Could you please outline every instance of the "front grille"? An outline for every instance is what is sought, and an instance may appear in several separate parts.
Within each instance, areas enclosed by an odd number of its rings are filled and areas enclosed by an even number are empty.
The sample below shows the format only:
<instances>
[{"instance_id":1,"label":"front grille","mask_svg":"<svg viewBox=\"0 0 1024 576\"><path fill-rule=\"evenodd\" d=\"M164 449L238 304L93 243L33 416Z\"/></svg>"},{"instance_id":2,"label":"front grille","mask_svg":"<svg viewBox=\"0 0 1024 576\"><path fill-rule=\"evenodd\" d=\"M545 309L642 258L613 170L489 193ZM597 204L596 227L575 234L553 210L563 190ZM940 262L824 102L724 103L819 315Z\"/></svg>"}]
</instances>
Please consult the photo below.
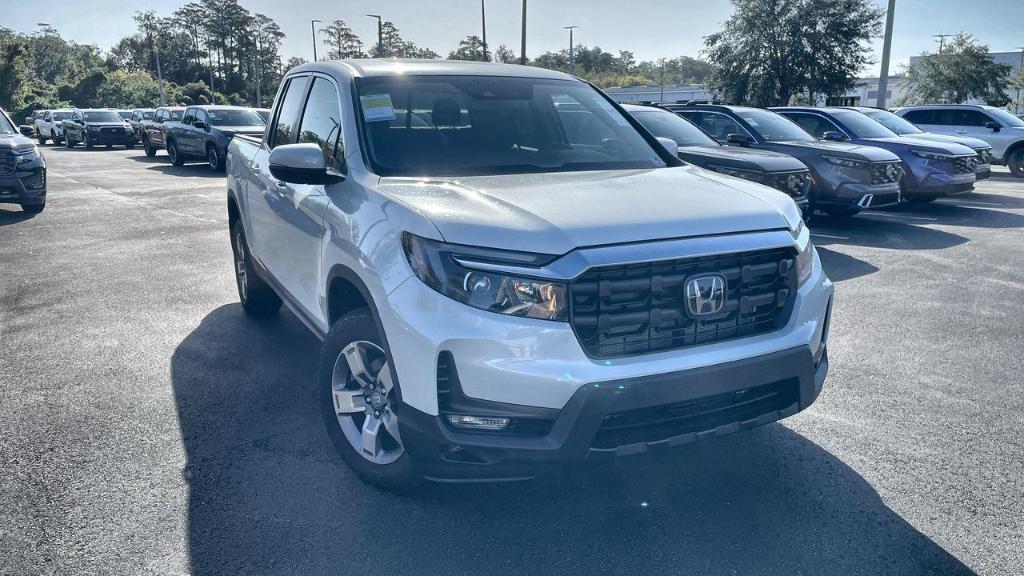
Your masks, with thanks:
<instances>
[{"instance_id":1,"label":"front grille","mask_svg":"<svg viewBox=\"0 0 1024 576\"><path fill-rule=\"evenodd\" d=\"M12 150L0 150L0 175L6 175L13 174L15 171L17 160Z\"/></svg>"},{"instance_id":2,"label":"front grille","mask_svg":"<svg viewBox=\"0 0 1024 576\"><path fill-rule=\"evenodd\" d=\"M794 251L788 248L775 249L624 265L599 267L588 270L570 285L570 321L582 347L590 356L604 358L668 350L708 343L770 331L782 326L788 319L789 305L795 294L796 278ZM726 280L724 306L719 313L698 321L687 313L686 280L695 276L709 273L721 274Z\"/></svg>"},{"instance_id":3,"label":"front grille","mask_svg":"<svg viewBox=\"0 0 1024 576\"><path fill-rule=\"evenodd\" d=\"M953 158L954 173L959 174L973 174L977 166L978 162L977 156L963 156Z\"/></svg>"},{"instance_id":4,"label":"front grille","mask_svg":"<svg viewBox=\"0 0 1024 576\"><path fill-rule=\"evenodd\" d=\"M760 416L783 410L798 402L799 396L799 380L794 378L763 385L667 405L639 409L609 414L604 419L592 443L592 448L609 449L632 444L656 442L684 434L708 431L727 424L744 422L756 419Z\"/></svg>"},{"instance_id":5,"label":"front grille","mask_svg":"<svg viewBox=\"0 0 1024 576\"><path fill-rule=\"evenodd\" d=\"M811 179L809 171L801 171L797 172L789 172L769 174L769 185L776 189L781 191L796 199L801 199L805 197L811 183Z\"/></svg>"},{"instance_id":6,"label":"front grille","mask_svg":"<svg viewBox=\"0 0 1024 576\"><path fill-rule=\"evenodd\" d=\"M871 166L871 185L887 184L897 182L902 174L902 169L899 162L885 162L881 163L873 163Z\"/></svg>"}]
</instances>

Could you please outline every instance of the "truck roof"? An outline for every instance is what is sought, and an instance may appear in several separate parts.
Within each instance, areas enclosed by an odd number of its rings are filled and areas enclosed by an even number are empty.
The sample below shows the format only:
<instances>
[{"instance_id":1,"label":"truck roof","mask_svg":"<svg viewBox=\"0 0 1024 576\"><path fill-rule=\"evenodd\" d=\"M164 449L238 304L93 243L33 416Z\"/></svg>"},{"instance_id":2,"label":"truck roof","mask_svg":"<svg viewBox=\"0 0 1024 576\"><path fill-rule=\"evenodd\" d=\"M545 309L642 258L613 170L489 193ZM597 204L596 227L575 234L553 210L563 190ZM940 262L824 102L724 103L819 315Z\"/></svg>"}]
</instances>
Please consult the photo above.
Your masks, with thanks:
<instances>
[{"instance_id":1,"label":"truck roof","mask_svg":"<svg viewBox=\"0 0 1024 576\"><path fill-rule=\"evenodd\" d=\"M388 58L390 59L362 59L321 61L305 64L295 68L292 72L324 70L328 69L342 76L361 77L372 77L400 75L463 75L522 77L568 80L576 80L573 76L564 73L536 67L485 62L440 60Z\"/></svg>"}]
</instances>

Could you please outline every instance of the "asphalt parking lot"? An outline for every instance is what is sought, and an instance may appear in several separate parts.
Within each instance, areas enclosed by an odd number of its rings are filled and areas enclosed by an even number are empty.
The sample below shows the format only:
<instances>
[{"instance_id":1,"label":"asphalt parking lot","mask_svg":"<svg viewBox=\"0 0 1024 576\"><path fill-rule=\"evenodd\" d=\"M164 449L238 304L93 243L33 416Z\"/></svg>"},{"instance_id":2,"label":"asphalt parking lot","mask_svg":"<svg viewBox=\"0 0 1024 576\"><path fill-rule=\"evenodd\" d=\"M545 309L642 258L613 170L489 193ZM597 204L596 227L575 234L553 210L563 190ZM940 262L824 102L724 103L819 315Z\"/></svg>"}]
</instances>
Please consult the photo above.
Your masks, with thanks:
<instances>
[{"instance_id":1,"label":"asphalt parking lot","mask_svg":"<svg viewBox=\"0 0 1024 576\"><path fill-rule=\"evenodd\" d=\"M814 239L837 291L830 345L831 374L813 407L783 422L663 455L658 460L622 461L609 468L575 470L551 480L509 485L430 485L413 494L382 493L361 483L335 455L322 428L313 381L318 342L288 312L260 324L242 315L233 284L222 178L199 164L177 168L137 150L68 150L46 146L50 188L47 210L31 219L16 206L0 205L0 574L681 574L744 575L1019 574L1024 563L1024 186L1003 168L968 197L814 223Z\"/></svg>"}]
</instances>

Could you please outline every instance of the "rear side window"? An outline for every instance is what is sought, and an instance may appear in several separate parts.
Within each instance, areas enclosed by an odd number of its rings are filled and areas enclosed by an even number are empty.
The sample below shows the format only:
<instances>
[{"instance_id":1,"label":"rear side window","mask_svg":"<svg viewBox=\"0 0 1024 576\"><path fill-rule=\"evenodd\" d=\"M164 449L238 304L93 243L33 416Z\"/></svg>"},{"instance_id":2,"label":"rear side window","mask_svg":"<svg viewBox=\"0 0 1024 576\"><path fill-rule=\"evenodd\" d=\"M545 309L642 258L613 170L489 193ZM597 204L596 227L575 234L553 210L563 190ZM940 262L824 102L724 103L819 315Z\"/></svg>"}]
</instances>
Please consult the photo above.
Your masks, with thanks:
<instances>
[{"instance_id":1,"label":"rear side window","mask_svg":"<svg viewBox=\"0 0 1024 576\"><path fill-rule=\"evenodd\" d=\"M983 113L976 110L966 109L958 109L951 111L953 114L953 125L962 126L982 127L988 122L993 121L990 117Z\"/></svg>"},{"instance_id":2,"label":"rear side window","mask_svg":"<svg viewBox=\"0 0 1024 576\"><path fill-rule=\"evenodd\" d=\"M725 141L728 135L733 133L746 134L746 131L732 118L723 114L711 113L703 113L699 115L699 125L707 132L713 136L716 140Z\"/></svg>"},{"instance_id":3,"label":"rear side window","mask_svg":"<svg viewBox=\"0 0 1024 576\"><path fill-rule=\"evenodd\" d=\"M322 77L316 77L313 82L301 121L298 142L303 143L314 143L322 150L328 166L339 166L343 160L343 149L338 145L341 128L341 121L339 109L339 98L337 90L332 82Z\"/></svg>"},{"instance_id":4,"label":"rear side window","mask_svg":"<svg viewBox=\"0 0 1024 576\"><path fill-rule=\"evenodd\" d=\"M810 114L794 113L783 113L782 115L795 122L802 128L813 136L820 139L826 131L842 132L834 123L825 118Z\"/></svg>"},{"instance_id":5,"label":"rear side window","mask_svg":"<svg viewBox=\"0 0 1024 576\"><path fill-rule=\"evenodd\" d=\"M937 110L911 110L902 116L913 124L922 124L939 125Z\"/></svg>"},{"instance_id":6,"label":"rear side window","mask_svg":"<svg viewBox=\"0 0 1024 576\"><path fill-rule=\"evenodd\" d=\"M303 100L309 81L309 76L293 77L288 83L281 98L281 102L277 109L274 122L273 138L270 144L270 148L294 142L297 129L298 116L303 104Z\"/></svg>"}]
</instances>

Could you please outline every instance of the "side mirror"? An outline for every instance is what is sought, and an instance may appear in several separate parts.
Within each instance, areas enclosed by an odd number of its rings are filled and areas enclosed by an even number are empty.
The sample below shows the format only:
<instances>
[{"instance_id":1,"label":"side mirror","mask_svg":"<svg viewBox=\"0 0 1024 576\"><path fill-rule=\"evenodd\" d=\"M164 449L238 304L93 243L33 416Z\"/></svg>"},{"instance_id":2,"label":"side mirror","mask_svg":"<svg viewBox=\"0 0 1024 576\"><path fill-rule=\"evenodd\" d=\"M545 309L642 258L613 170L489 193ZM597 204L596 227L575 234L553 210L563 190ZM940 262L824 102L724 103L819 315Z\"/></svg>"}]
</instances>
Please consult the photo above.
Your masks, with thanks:
<instances>
[{"instance_id":1,"label":"side mirror","mask_svg":"<svg viewBox=\"0 0 1024 576\"><path fill-rule=\"evenodd\" d=\"M674 157L678 155L678 145L673 139L669 138L661 137L657 137L658 142Z\"/></svg>"},{"instance_id":2,"label":"side mirror","mask_svg":"<svg viewBox=\"0 0 1024 576\"><path fill-rule=\"evenodd\" d=\"M725 141L729 144L744 146L748 146L752 141L748 135L740 133L728 133Z\"/></svg>"},{"instance_id":3,"label":"side mirror","mask_svg":"<svg viewBox=\"0 0 1024 576\"><path fill-rule=\"evenodd\" d=\"M193 126L197 129L204 129L207 127L206 126L205 122L199 120L195 120L197 121L194 121Z\"/></svg>"},{"instance_id":4,"label":"side mirror","mask_svg":"<svg viewBox=\"0 0 1024 576\"><path fill-rule=\"evenodd\" d=\"M998 123L994 121L989 121L984 124L985 127L990 129L995 132L999 132L1001 129L1001 125Z\"/></svg>"},{"instance_id":5,"label":"side mirror","mask_svg":"<svg viewBox=\"0 0 1024 576\"><path fill-rule=\"evenodd\" d=\"M822 135L823 140L838 142L849 140L848 139L845 134L837 131L825 131Z\"/></svg>"},{"instance_id":6,"label":"side mirror","mask_svg":"<svg viewBox=\"0 0 1024 576\"><path fill-rule=\"evenodd\" d=\"M35 135L35 131L32 126L24 125L19 125L19 131L22 135L30 137Z\"/></svg>"},{"instance_id":7,"label":"side mirror","mask_svg":"<svg viewBox=\"0 0 1024 576\"><path fill-rule=\"evenodd\" d=\"M344 180L344 173L327 167L323 151L315 144L307 143L276 146L271 152L269 159L269 170L272 176L284 182L295 184L318 185L326 185Z\"/></svg>"}]
</instances>

